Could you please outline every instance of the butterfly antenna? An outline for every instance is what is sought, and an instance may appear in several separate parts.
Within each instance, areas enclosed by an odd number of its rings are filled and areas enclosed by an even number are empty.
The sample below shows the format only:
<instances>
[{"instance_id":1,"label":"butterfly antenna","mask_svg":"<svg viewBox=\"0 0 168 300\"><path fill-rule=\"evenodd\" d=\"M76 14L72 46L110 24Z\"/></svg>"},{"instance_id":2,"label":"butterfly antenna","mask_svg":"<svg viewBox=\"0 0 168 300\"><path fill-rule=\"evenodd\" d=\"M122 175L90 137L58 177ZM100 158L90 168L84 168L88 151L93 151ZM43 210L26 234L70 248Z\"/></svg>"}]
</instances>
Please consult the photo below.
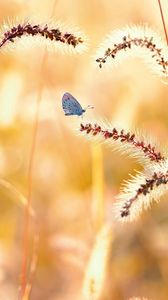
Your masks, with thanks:
<instances>
[{"instance_id":1,"label":"butterfly antenna","mask_svg":"<svg viewBox=\"0 0 168 300\"><path fill-rule=\"evenodd\" d=\"M94 106L90 105L89 105L85 108L88 109L94 109Z\"/></svg>"}]
</instances>

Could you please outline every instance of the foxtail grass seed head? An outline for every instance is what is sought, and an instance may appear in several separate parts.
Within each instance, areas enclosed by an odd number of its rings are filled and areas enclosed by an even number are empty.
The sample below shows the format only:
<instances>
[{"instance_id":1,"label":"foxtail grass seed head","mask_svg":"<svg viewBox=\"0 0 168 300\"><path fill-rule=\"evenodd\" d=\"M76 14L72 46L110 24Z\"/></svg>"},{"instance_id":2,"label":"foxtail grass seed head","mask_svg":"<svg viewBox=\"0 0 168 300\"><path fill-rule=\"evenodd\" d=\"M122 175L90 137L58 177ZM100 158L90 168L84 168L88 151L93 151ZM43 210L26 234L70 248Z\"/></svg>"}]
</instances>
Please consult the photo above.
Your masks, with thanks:
<instances>
[{"instance_id":1,"label":"foxtail grass seed head","mask_svg":"<svg viewBox=\"0 0 168 300\"><path fill-rule=\"evenodd\" d=\"M144 209L146 210L151 204L154 201L158 202L162 196L163 196L167 193L168 185L168 170L164 173L160 172L151 174L153 175L148 177L145 173L141 173L136 176L132 177L130 181L127 182L113 205L113 212L114 218L124 222L125 221L132 221L136 219L141 213Z\"/></svg>"},{"instance_id":2,"label":"foxtail grass seed head","mask_svg":"<svg viewBox=\"0 0 168 300\"><path fill-rule=\"evenodd\" d=\"M136 152L136 157L141 161L144 168L144 172L139 173L131 178L124 186L113 205L112 210L112 214L114 218L122 222L127 221L132 221L136 219L141 213L143 209L147 209L153 201L159 201L160 198L166 194L168 186L168 159L161 154L161 152L156 150L154 146L145 142L140 140L135 134L114 128L104 129L101 125L89 123L82 123L80 129L81 132L88 136L92 139L95 138L101 141L109 141L109 143L115 146L116 142L118 149L134 155ZM145 159L149 162L145 165Z\"/></svg>"},{"instance_id":3,"label":"foxtail grass seed head","mask_svg":"<svg viewBox=\"0 0 168 300\"><path fill-rule=\"evenodd\" d=\"M161 38L160 34L159 34L147 26L137 26L128 26L122 29L116 30L109 34L98 50L95 57L96 61L101 69L104 65L110 63L111 66L116 66L125 59L131 56L136 57L143 59L145 63L153 73L161 77L168 77L168 51L166 42Z\"/></svg>"},{"instance_id":4,"label":"foxtail grass seed head","mask_svg":"<svg viewBox=\"0 0 168 300\"><path fill-rule=\"evenodd\" d=\"M127 132L123 129L118 129L107 125L106 129L105 130L103 126L96 123L85 123L87 124L82 123L80 129L81 132L92 138L99 139L104 142L108 142L109 144L110 145L115 147L119 150L135 157L140 161L143 161L143 163L147 162L160 162L165 160L164 156L159 152L161 151L156 150L154 146L149 143L147 143L141 139L133 133L129 132Z\"/></svg>"},{"instance_id":5,"label":"foxtail grass seed head","mask_svg":"<svg viewBox=\"0 0 168 300\"><path fill-rule=\"evenodd\" d=\"M15 25L11 24L4 24L1 29L0 40L0 49L5 47L10 49L13 46L20 40L22 40L21 45L25 47L28 42L29 46L34 43L41 44L45 44L49 50L58 50L59 48L62 50L74 50L77 52L83 52L87 47L85 43L85 37L81 34L75 33L68 29L61 29L61 26L57 26L46 24L37 24L27 21Z\"/></svg>"}]
</instances>

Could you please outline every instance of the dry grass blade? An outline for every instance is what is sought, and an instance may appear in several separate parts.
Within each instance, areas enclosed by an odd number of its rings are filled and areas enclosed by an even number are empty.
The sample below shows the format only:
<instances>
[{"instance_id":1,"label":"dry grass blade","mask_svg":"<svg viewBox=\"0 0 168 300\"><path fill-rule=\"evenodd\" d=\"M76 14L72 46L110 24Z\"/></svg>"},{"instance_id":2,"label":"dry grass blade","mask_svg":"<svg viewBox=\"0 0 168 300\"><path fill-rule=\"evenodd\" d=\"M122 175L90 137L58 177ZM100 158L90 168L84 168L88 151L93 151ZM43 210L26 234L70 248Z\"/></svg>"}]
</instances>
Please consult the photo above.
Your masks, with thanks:
<instances>
[{"instance_id":1,"label":"dry grass blade","mask_svg":"<svg viewBox=\"0 0 168 300\"><path fill-rule=\"evenodd\" d=\"M26 207L27 207L28 203L27 199L21 192L16 189L14 185L13 185L7 181L1 178L0 181L0 190L8 196L18 204L23 206ZM35 213L32 207L30 206L29 210L29 214L31 217L35 217Z\"/></svg>"}]
</instances>

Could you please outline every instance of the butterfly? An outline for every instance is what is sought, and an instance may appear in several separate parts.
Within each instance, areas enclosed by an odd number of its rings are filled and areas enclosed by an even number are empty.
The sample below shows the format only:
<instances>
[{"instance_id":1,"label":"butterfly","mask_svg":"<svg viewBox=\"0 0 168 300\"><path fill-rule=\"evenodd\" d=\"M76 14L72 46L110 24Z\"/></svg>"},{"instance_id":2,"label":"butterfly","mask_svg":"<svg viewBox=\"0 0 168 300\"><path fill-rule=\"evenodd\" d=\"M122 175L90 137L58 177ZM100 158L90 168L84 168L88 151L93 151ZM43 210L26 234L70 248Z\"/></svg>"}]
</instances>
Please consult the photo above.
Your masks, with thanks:
<instances>
[{"instance_id":1,"label":"butterfly","mask_svg":"<svg viewBox=\"0 0 168 300\"><path fill-rule=\"evenodd\" d=\"M84 112L85 113L87 108L93 108L92 106L88 105L86 109L83 109L79 102L69 93L68 92L64 94L62 98L62 107L64 111L66 117L67 116L73 115L82 116Z\"/></svg>"}]
</instances>

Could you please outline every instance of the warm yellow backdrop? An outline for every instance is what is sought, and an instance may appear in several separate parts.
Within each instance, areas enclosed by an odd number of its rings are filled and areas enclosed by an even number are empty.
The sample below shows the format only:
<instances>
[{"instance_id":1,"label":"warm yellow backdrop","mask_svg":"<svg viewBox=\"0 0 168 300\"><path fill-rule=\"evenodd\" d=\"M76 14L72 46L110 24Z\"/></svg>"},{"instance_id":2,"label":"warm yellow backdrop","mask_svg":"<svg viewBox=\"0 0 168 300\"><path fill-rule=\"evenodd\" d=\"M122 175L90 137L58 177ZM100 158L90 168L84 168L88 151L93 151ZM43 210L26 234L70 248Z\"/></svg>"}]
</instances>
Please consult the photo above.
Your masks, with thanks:
<instances>
[{"instance_id":1,"label":"warm yellow backdrop","mask_svg":"<svg viewBox=\"0 0 168 300\"><path fill-rule=\"evenodd\" d=\"M88 51L80 55L73 55L51 52L47 55L43 69L41 66L45 50L44 46L30 47L23 49L15 49L11 51L0 53L0 177L13 184L23 195L27 196L27 175L33 131L33 123L40 83L42 83L42 101L40 112L39 125L33 171L32 204L36 213L40 230L39 259L31 296L32 300L72 300L83 299L82 288L88 261L96 235L102 225L111 218L110 209L123 179L128 179L128 173L133 173L135 168L140 170L140 166L130 159L110 150L104 146L100 147L88 142L74 132L74 120L64 116L61 106L62 94L67 91L73 94L83 106L90 104L95 105L95 110L86 112L91 121L93 117L105 119L125 128L137 128L151 135L166 148L168 128L168 86L155 76L151 74L143 63L137 59L129 59L115 69L100 69L94 62L93 56L106 35L113 30L127 25L147 23L164 35L157 1L87 0L66 0L56 1L55 10L52 9L54 1L44 1L0 0L0 23L25 16L47 22L53 14L52 23L62 22L68 25L70 32L74 24L88 36ZM109 247L108 268L101 298L103 300L123 300L133 296L143 296L153 299L164 300L168 299L168 257L167 252L168 203L163 201L144 214L140 220L133 224L120 227L111 230L113 245L110 238ZM0 192L0 300L16 299L19 283L22 246L23 224L23 206L13 192L1 187ZM166 20L168 25L168 3L164 0L163 5ZM33 224L30 232L33 238L34 230ZM102 264L98 258L97 265Z\"/></svg>"}]
</instances>

